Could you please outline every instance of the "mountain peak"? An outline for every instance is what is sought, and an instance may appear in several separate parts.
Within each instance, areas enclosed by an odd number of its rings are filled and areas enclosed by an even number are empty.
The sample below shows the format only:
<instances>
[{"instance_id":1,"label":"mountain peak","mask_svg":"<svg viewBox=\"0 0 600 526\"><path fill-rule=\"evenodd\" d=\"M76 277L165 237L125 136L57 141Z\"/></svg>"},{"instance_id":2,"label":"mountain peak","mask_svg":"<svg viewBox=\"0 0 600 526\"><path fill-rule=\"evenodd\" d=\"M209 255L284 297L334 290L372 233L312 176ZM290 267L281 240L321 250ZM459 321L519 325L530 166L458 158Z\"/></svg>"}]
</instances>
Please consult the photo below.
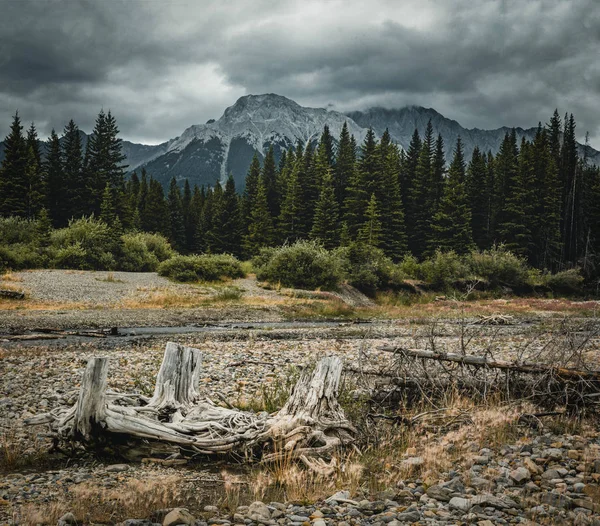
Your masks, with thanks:
<instances>
[{"instance_id":1,"label":"mountain peak","mask_svg":"<svg viewBox=\"0 0 600 526\"><path fill-rule=\"evenodd\" d=\"M287 108L293 110L297 110L301 108L296 102L286 97L272 93L254 95L251 94L240 97L234 104L226 109L222 118L227 118L240 113L254 112L259 110L280 109Z\"/></svg>"}]
</instances>

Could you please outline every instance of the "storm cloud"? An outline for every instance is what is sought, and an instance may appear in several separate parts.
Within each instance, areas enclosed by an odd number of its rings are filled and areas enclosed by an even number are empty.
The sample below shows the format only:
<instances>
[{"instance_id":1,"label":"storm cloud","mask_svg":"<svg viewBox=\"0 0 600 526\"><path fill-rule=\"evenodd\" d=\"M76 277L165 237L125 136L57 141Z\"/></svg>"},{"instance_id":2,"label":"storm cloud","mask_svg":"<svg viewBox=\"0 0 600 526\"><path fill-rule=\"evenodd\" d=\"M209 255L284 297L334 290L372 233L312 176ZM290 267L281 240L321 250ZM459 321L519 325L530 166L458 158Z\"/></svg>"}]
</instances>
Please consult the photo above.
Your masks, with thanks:
<instances>
[{"instance_id":1,"label":"storm cloud","mask_svg":"<svg viewBox=\"0 0 600 526\"><path fill-rule=\"evenodd\" d=\"M376 106L397 107L414 104L430 107L468 127L495 128L503 125L530 127L547 120L555 109L575 113L580 139L589 130L593 147L600 147L600 6L596 0L535 0L355 1L285 1L73 0L0 0L0 138L4 137L17 108L25 122L35 121L42 137L53 127L60 131L71 117L85 130L90 131L99 108L113 110L124 138L137 142L159 143L180 134L188 126L217 117L242 94L274 92L291 98L302 104L346 111Z\"/></svg>"}]
</instances>

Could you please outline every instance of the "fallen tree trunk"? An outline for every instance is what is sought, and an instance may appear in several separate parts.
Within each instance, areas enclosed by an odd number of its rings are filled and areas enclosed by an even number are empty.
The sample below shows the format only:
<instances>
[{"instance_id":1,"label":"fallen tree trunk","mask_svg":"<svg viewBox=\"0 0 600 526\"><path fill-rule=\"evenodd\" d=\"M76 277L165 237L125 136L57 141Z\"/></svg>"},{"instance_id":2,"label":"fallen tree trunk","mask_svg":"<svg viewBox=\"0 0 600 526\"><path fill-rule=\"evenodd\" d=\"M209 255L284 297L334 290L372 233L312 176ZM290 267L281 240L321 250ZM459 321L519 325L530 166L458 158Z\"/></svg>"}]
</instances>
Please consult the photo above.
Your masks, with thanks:
<instances>
[{"instance_id":1,"label":"fallen tree trunk","mask_svg":"<svg viewBox=\"0 0 600 526\"><path fill-rule=\"evenodd\" d=\"M208 454L234 452L242 454L255 453L268 462L286 456L294 458L320 457L328 455L333 449L353 442L356 431L346 418L337 398L342 368L341 358L331 356L321 359L313 372L305 370L284 407L276 414L255 413L217 406L210 399L200 397L198 387L201 370L201 354L199 350L168 342L157 380L153 397L149 399L136 395L122 395L107 391L108 358L92 358L88 363L82 379L79 397L75 406L36 416L26 421L28 425L49 424L51 432L58 441L78 442L87 447L109 446L117 451L125 449L138 452L144 457L160 448L161 453Z\"/></svg>"},{"instance_id":2,"label":"fallen tree trunk","mask_svg":"<svg viewBox=\"0 0 600 526\"><path fill-rule=\"evenodd\" d=\"M2 297L12 299L24 299L25 297L25 293L20 291L9 290L5 289L0 289L0 297Z\"/></svg>"},{"instance_id":3,"label":"fallen tree trunk","mask_svg":"<svg viewBox=\"0 0 600 526\"><path fill-rule=\"evenodd\" d=\"M381 346L379 350L413 358L428 359L439 361L452 362L464 365L494 369L507 370L521 373L546 375L550 374L556 377L567 379L579 379L591 381L600 381L600 371L590 370L579 370L543 364L532 364L494 360L485 356L467 355L462 355L454 353L443 353L419 349L409 349L400 347L386 346Z\"/></svg>"}]
</instances>

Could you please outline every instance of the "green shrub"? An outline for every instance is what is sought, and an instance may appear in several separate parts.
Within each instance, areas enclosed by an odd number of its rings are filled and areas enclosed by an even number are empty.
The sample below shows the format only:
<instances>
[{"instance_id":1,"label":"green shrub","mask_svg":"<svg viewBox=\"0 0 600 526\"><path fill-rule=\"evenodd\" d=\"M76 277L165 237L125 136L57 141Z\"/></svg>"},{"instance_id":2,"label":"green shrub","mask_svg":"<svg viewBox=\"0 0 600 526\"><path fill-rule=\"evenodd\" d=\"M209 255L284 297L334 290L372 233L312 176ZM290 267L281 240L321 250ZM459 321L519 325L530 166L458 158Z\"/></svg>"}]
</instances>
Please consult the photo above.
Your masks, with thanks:
<instances>
[{"instance_id":1,"label":"green shrub","mask_svg":"<svg viewBox=\"0 0 600 526\"><path fill-rule=\"evenodd\" d=\"M452 284L469 277L469 268L465 265L463 261L454 251L444 252L437 250L434 255L420 264L419 277L430 284L435 288L442 289L452 286Z\"/></svg>"},{"instance_id":2,"label":"green shrub","mask_svg":"<svg viewBox=\"0 0 600 526\"><path fill-rule=\"evenodd\" d=\"M121 246L119 258L119 268L125 271L137 272L150 271L156 271L160 262L164 261L174 256L175 254L168 241L162 236L158 234L142 233L132 233L121 236Z\"/></svg>"},{"instance_id":3,"label":"green shrub","mask_svg":"<svg viewBox=\"0 0 600 526\"><path fill-rule=\"evenodd\" d=\"M405 277L398 266L394 265L391 259L386 256L382 250L363 243L356 242L337 250L336 253L341 260L345 278L349 284L366 293L373 294L378 290L386 288L393 288Z\"/></svg>"},{"instance_id":4,"label":"green shrub","mask_svg":"<svg viewBox=\"0 0 600 526\"><path fill-rule=\"evenodd\" d=\"M274 249L269 249L260 253L258 257L253 260L258 279L272 283L279 283L286 287L314 289L320 288L327 289L335 288L340 282L342 278L341 263L339 256L330 252L314 241L299 241L291 245L287 245Z\"/></svg>"},{"instance_id":5,"label":"green shrub","mask_svg":"<svg viewBox=\"0 0 600 526\"><path fill-rule=\"evenodd\" d=\"M86 217L70 222L68 227L54 231L51 235L51 245L50 250L52 255L51 265L57 268L75 268L85 270L113 270L116 266L114 254L118 251L118 240L114 239L110 227L103 222L90 217Z\"/></svg>"},{"instance_id":6,"label":"green shrub","mask_svg":"<svg viewBox=\"0 0 600 526\"><path fill-rule=\"evenodd\" d=\"M399 272L405 275L409 278L414 279L421 279L422 274L421 265L417 259L411 254L407 254L397 265Z\"/></svg>"},{"instance_id":7,"label":"green shrub","mask_svg":"<svg viewBox=\"0 0 600 526\"><path fill-rule=\"evenodd\" d=\"M195 255L185 256L177 255L161 263L158 268L158 274L168 277L177 281L187 282L200 281L212 281L223 280L229 278L237 278L245 276L240 261L233 256L227 254L213 255L203 254L205 255Z\"/></svg>"},{"instance_id":8,"label":"green shrub","mask_svg":"<svg viewBox=\"0 0 600 526\"><path fill-rule=\"evenodd\" d=\"M493 288L503 285L510 287L521 287L527 283L529 269L525 260L509 251L503 245L493 246L490 250L480 251L475 251L466 257L466 263L469 268L471 273L478 277L482 278L489 282L490 286Z\"/></svg>"},{"instance_id":9,"label":"green shrub","mask_svg":"<svg viewBox=\"0 0 600 526\"><path fill-rule=\"evenodd\" d=\"M39 226L37 221L29 220L18 217L0 217L0 245L27 244L32 244L38 241L39 234Z\"/></svg>"},{"instance_id":10,"label":"green shrub","mask_svg":"<svg viewBox=\"0 0 600 526\"><path fill-rule=\"evenodd\" d=\"M38 247L33 244L16 243L9 245L0 245L0 270L9 269L16 270L43 267L47 261L44 253Z\"/></svg>"},{"instance_id":11,"label":"green shrub","mask_svg":"<svg viewBox=\"0 0 600 526\"><path fill-rule=\"evenodd\" d=\"M58 268L77 269L83 269L87 268L87 254L80 241L76 241L75 243L57 249L53 255L52 263L54 267Z\"/></svg>"},{"instance_id":12,"label":"green shrub","mask_svg":"<svg viewBox=\"0 0 600 526\"><path fill-rule=\"evenodd\" d=\"M581 287L583 283L584 279L579 269L571 269L552 274L544 274L542 277L542 283L555 292L566 294L575 294L581 292Z\"/></svg>"}]
</instances>

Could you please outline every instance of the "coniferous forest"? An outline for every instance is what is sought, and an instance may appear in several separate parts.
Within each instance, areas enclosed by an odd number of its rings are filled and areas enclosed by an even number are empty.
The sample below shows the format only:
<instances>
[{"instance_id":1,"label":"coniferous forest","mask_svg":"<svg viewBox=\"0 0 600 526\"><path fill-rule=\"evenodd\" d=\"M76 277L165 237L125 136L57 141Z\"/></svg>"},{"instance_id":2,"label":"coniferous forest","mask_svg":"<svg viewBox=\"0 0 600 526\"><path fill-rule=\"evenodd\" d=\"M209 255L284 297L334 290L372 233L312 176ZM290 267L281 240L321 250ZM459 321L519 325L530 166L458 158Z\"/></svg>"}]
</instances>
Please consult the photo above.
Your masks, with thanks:
<instances>
[{"instance_id":1,"label":"coniferous forest","mask_svg":"<svg viewBox=\"0 0 600 526\"><path fill-rule=\"evenodd\" d=\"M111 113L100 112L85 149L77 126L71 119L60 136L53 130L45 145L39 141L34 123L25 132L17 113L5 142L5 157L0 168L0 215L34 221L42 230L62 229L81 217L94 218L105 224L112 233L143 232L162 234L179 253L228 253L244 259L257 255L262 247L283 245L306 239L315 240L328 249L358 243L379 248L395 262L409 254L421 260L440 250L464 254L501 244L536 268L554 272L578 266L586 278L598 277L600 266L600 171L579 154L574 116L554 114L545 126L539 125L534 141L517 142L514 130L506 135L497 155L476 148L470 160L464 157L460 138L456 144L445 144L430 123L423 137L416 130L406 152L391 142L387 132L378 140L371 129L360 145L344 126L340 136L333 137L326 126L317 144L300 144L276 160L271 147L262 164L256 155L249 167L243 192L238 194L232 177L210 188L191 188L188 182L172 180L167 191L143 169L128 175L115 118ZM447 148L452 150L452 162L445 162Z\"/></svg>"}]
</instances>

